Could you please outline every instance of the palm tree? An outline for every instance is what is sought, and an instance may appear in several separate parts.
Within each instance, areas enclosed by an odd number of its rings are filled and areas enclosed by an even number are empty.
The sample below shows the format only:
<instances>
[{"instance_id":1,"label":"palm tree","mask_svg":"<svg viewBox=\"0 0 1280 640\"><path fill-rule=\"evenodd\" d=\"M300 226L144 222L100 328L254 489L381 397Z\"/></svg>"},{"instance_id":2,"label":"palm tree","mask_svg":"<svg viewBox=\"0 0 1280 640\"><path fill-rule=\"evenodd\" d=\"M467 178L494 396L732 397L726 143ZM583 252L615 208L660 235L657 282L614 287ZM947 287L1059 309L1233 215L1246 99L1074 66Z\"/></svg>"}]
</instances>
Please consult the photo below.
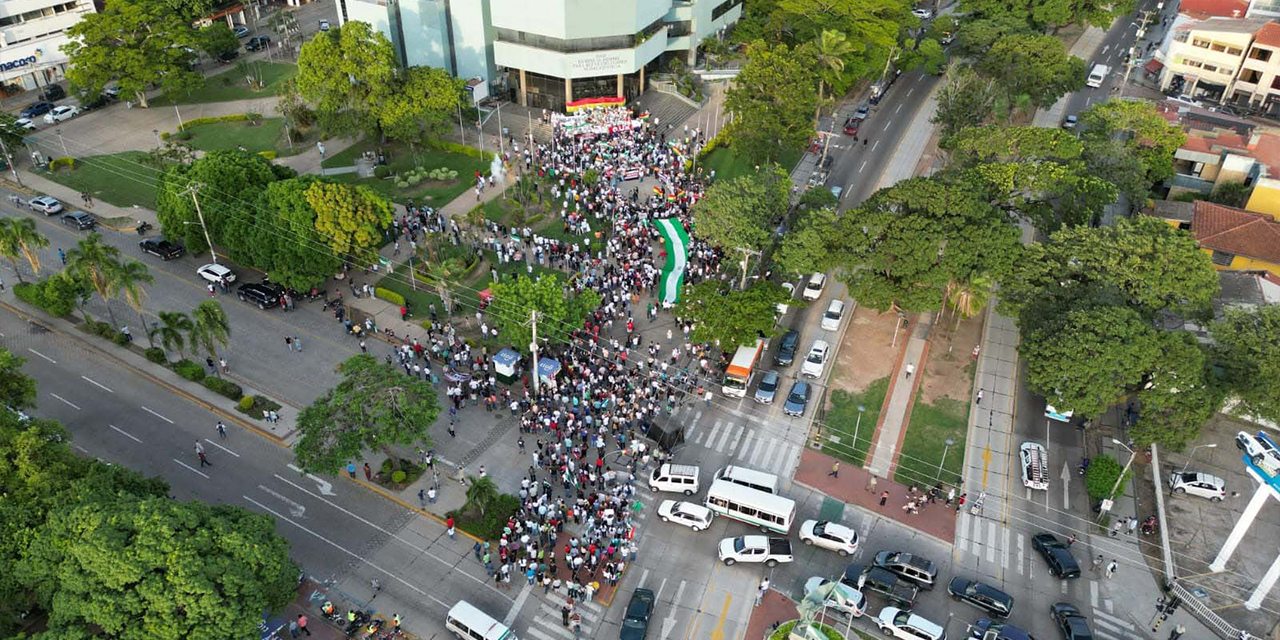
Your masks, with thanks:
<instances>
[{"instance_id":1,"label":"palm tree","mask_svg":"<svg viewBox=\"0 0 1280 640\"><path fill-rule=\"evenodd\" d=\"M992 284L990 277L983 273L964 283L953 281L949 282L947 286L948 292L947 296L955 317L955 322L952 329L953 333L958 327L959 320L971 318L984 308L991 294Z\"/></svg>"},{"instance_id":2,"label":"palm tree","mask_svg":"<svg viewBox=\"0 0 1280 640\"><path fill-rule=\"evenodd\" d=\"M214 300L206 300L196 307L192 315L193 319L189 334L189 343L194 348L202 348L210 358L217 359L216 348L218 344L227 345L230 332L228 317L220 303ZM220 377L219 369L215 367L215 373Z\"/></svg>"},{"instance_id":3,"label":"palm tree","mask_svg":"<svg viewBox=\"0 0 1280 640\"><path fill-rule=\"evenodd\" d=\"M499 492L492 479L487 477L481 477L474 480L467 489L466 494L466 507L477 507L483 517L486 508L492 504L497 498Z\"/></svg>"},{"instance_id":4,"label":"palm tree","mask_svg":"<svg viewBox=\"0 0 1280 640\"><path fill-rule=\"evenodd\" d=\"M126 303L139 314L142 329L147 332L147 336L151 347L155 346L151 333L147 330L145 318L143 314L143 302L146 292L143 286L152 284L154 280L146 265L137 260L130 259L119 265L110 284L109 292L113 298L117 296L122 296Z\"/></svg>"},{"instance_id":5,"label":"palm tree","mask_svg":"<svg viewBox=\"0 0 1280 640\"><path fill-rule=\"evenodd\" d=\"M192 326L192 321L186 314L179 312L160 312L158 316L160 323L151 333L159 334L162 346L167 350L175 350L179 352L180 357L185 359L186 335L190 333Z\"/></svg>"},{"instance_id":6,"label":"palm tree","mask_svg":"<svg viewBox=\"0 0 1280 640\"><path fill-rule=\"evenodd\" d=\"M20 257L24 258L30 265L34 276L38 276L40 265L38 250L49 245L48 239L36 231L36 226L34 220L27 218L2 218L0 222L0 256L4 256L10 260L18 276L19 282L23 281L16 260Z\"/></svg>"},{"instance_id":7,"label":"palm tree","mask_svg":"<svg viewBox=\"0 0 1280 640\"><path fill-rule=\"evenodd\" d=\"M73 275L83 278L106 303L112 325L118 328L110 303L110 295L113 280L120 269L119 251L116 247L102 243L100 234L94 233L79 241L77 247L66 253L68 269Z\"/></svg>"},{"instance_id":8,"label":"palm tree","mask_svg":"<svg viewBox=\"0 0 1280 640\"><path fill-rule=\"evenodd\" d=\"M844 59L853 49L853 45L849 43L846 35L842 32L834 30L823 30L816 42L816 49L818 64L820 68L819 81L818 107L815 113L815 127L824 101L824 89L827 75L837 76L844 71L845 64Z\"/></svg>"}]
</instances>

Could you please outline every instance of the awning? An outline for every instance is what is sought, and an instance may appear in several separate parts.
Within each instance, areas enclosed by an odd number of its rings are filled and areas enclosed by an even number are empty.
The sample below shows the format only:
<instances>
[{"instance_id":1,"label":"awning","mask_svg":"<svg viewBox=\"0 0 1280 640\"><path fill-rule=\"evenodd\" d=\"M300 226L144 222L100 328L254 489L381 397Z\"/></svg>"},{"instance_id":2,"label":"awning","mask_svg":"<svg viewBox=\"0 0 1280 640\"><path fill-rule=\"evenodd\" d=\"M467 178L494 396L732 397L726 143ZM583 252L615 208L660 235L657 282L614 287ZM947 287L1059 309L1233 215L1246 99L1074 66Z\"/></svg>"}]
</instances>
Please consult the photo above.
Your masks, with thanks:
<instances>
[{"instance_id":1,"label":"awning","mask_svg":"<svg viewBox=\"0 0 1280 640\"><path fill-rule=\"evenodd\" d=\"M1160 72L1164 65L1158 59L1150 59L1143 67L1145 71L1151 74L1155 74Z\"/></svg>"},{"instance_id":2,"label":"awning","mask_svg":"<svg viewBox=\"0 0 1280 640\"><path fill-rule=\"evenodd\" d=\"M542 379L551 380L556 376L561 368L561 363L557 360L550 358L541 358L538 363L537 370L538 374Z\"/></svg>"}]
</instances>

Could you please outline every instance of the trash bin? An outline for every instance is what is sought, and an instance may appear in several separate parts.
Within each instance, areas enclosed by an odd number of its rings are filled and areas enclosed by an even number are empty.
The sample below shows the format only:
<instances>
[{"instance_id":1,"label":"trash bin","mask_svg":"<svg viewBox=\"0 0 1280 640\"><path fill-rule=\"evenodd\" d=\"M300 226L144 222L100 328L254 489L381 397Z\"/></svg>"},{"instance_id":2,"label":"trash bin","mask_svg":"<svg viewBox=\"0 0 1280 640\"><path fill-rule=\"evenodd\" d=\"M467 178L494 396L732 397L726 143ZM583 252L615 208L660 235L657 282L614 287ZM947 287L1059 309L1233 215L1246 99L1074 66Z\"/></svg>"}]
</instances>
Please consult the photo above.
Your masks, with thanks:
<instances>
[{"instance_id":1,"label":"trash bin","mask_svg":"<svg viewBox=\"0 0 1280 640\"><path fill-rule=\"evenodd\" d=\"M509 127L503 125L502 130L502 134L505 138L506 137L510 135L510 132Z\"/></svg>"}]
</instances>

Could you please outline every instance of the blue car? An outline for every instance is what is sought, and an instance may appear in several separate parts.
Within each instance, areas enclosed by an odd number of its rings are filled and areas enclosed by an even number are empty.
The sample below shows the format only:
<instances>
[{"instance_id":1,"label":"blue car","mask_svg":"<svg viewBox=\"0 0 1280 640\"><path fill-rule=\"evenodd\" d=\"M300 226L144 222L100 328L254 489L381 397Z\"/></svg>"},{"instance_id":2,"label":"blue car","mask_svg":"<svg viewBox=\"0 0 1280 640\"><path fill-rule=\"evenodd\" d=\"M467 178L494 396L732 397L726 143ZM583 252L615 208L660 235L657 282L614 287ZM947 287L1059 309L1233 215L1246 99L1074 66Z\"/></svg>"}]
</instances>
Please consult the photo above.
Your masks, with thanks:
<instances>
[{"instance_id":1,"label":"blue car","mask_svg":"<svg viewBox=\"0 0 1280 640\"><path fill-rule=\"evenodd\" d=\"M803 415L806 409L810 387L808 383L803 381L797 381L793 385L791 390L787 397L783 407L785 414L794 417L799 417Z\"/></svg>"}]
</instances>

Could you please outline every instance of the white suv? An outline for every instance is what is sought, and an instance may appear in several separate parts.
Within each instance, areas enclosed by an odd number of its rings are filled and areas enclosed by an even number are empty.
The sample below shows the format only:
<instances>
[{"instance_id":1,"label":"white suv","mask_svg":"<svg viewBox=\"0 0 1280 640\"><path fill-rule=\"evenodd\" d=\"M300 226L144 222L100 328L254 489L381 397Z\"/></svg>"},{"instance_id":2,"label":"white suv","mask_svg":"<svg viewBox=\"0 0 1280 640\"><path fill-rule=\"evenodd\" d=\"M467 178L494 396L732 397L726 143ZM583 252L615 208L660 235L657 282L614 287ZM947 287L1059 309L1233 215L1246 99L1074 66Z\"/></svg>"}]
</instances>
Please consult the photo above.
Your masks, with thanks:
<instances>
[{"instance_id":1,"label":"white suv","mask_svg":"<svg viewBox=\"0 0 1280 640\"><path fill-rule=\"evenodd\" d=\"M1222 479L1215 476L1197 472L1173 472L1169 478L1170 490L1176 494L1187 494L1202 497L1214 502L1221 502L1225 496L1225 483Z\"/></svg>"},{"instance_id":2,"label":"white suv","mask_svg":"<svg viewBox=\"0 0 1280 640\"><path fill-rule=\"evenodd\" d=\"M803 363L801 371L802 375L813 378L821 377L825 368L825 362L828 355L829 345L825 340L817 339L813 343Z\"/></svg>"},{"instance_id":3,"label":"white suv","mask_svg":"<svg viewBox=\"0 0 1280 640\"><path fill-rule=\"evenodd\" d=\"M904 640L943 640L946 636L943 627L912 612L894 607L884 607L873 621L887 637Z\"/></svg>"},{"instance_id":4,"label":"white suv","mask_svg":"<svg viewBox=\"0 0 1280 640\"><path fill-rule=\"evenodd\" d=\"M841 556L846 556L855 553L858 547L858 535L853 529L838 523L814 520L807 520L801 526L799 536L804 543L811 546L816 546L837 552Z\"/></svg>"},{"instance_id":5,"label":"white suv","mask_svg":"<svg viewBox=\"0 0 1280 640\"><path fill-rule=\"evenodd\" d=\"M1237 447L1249 457L1251 463L1260 470L1271 476L1280 475L1280 449L1265 433L1260 432L1255 436L1241 430L1236 437Z\"/></svg>"}]
</instances>

